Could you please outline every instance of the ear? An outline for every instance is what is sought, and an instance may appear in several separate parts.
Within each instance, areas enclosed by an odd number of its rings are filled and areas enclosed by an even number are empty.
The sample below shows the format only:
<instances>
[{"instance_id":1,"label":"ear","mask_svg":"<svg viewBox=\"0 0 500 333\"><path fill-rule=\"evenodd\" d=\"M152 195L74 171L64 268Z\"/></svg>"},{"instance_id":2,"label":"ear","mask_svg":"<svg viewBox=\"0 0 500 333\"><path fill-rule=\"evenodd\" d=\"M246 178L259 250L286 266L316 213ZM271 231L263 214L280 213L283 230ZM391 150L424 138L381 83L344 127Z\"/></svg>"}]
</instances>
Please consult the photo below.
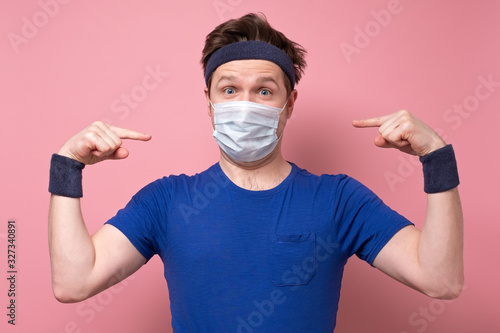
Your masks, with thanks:
<instances>
[{"instance_id":1,"label":"ear","mask_svg":"<svg viewBox=\"0 0 500 333\"><path fill-rule=\"evenodd\" d=\"M207 87L205 87L204 90L204 92L206 100L208 112L207 112L209 117L213 116L212 115L212 110L209 100L210 102L209 92Z\"/></svg>"},{"instance_id":2,"label":"ear","mask_svg":"<svg viewBox=\"0 0 500 333\"><path fill-rule=\"evenodd\" d=\"M298 94L298 92L295 88L290 94L290 95L288 98L286 109L287 111L287 119L290 119L292 116L294 108L295 102L297 100Z\"/></svg>"}]
</instances>

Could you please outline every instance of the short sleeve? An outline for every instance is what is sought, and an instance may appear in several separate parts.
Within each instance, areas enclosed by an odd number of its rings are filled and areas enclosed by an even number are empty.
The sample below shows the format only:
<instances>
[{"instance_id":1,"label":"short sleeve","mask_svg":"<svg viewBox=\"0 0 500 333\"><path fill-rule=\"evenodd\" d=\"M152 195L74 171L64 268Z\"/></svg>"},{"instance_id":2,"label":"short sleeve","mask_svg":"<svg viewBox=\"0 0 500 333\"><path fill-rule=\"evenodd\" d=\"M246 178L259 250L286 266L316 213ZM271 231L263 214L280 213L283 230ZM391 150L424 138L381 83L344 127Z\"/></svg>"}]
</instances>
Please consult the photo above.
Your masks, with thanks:
<instances>
[{"instance_id":1,"label":"short sleeve","mask_svg":"<svg viewBox=\"0 0 500 333\"><path fill-rule=\"evenodd\" d=\"M413 224L403 216L386 205L381 199L365 186L353 178L347 176L339 184L336 204L339 241L348 256L355 254L360 258L372 265L375 258L380 251L391 238L402 228Z\"/></svg>"},{"instance_id":2,"label":"short sleeve","mask_svg":"<svg viewBox=\"0 0 500 333\"><path fill-rule=\"evenodd\" d=\"M105 223L112 225L121 231L148 261L152 256L158 253L159 244L166 236L165 232L166 218L166 211L168 207L168 194L165 179L160 179L147 185L134 195L124 208L119 210L116 215Z\"/></svg>"}]
</instances>

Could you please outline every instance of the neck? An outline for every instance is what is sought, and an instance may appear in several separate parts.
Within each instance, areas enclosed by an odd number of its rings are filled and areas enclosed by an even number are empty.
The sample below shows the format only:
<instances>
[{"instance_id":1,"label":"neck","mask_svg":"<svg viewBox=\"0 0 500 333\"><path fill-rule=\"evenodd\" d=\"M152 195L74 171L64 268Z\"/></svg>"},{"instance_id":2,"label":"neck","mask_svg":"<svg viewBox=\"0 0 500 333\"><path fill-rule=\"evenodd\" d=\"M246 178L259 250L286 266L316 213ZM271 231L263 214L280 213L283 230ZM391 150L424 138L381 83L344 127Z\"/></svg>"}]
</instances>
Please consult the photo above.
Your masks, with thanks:
<instances>
[{"instance_id":1,"label":"neck","mask_svg":"<svg viewBox=\"0 0 500 333\"><path fill-rule=\"evenodd\" d=\"M279 185L289 174L291 170L291 165L282 157L280 147L277 147L271 154L259 161L248 163L242 163L232 160L222 151L221 152L220 165L222 170L233 183L242 188L249 190L258 191L271 189Z\"/></svg>"}]
</instances>

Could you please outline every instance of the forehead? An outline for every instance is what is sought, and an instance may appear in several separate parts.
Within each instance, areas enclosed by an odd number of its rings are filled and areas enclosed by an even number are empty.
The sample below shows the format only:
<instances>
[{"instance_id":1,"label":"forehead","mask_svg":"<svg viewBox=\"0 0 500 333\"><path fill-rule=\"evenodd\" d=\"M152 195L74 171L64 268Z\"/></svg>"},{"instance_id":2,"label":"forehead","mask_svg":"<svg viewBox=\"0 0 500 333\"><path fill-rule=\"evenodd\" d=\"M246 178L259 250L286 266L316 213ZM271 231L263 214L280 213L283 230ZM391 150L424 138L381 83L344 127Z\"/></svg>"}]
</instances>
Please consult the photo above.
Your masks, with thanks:
<instances>
[{"instance_id":1,"label":"forehead","mask_svg":"<svg viewBox=\"0 0 500 333\"><path fill-rule=\"evenodd\" d=\"M236 60L225 63L218 67L214 72L212 78L213 83L217 83L220 79L229 77L240 80L257 80L263 77L267 77L272 78L279 83L284 84L283 77L283 71L278 65L271 61L255 59L250 59L246 60Z\"/></svg>"}]
</instances>

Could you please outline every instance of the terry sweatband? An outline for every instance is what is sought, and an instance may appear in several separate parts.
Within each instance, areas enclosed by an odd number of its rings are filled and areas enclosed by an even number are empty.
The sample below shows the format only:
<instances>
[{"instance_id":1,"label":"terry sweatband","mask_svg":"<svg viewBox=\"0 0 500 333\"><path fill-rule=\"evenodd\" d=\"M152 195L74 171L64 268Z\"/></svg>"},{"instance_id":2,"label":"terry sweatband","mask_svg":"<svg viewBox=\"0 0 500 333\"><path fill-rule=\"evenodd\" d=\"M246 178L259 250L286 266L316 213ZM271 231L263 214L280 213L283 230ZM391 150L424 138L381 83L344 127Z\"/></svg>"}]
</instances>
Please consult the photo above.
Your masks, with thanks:
<instances>
[{"instance_id":1,"label":"terry sweatband","mask_svg":"<svg viewBox=\"0 0 500 333\"><path fill-rule=\"evenodd\" d=\"M424 182L424 191L427 193L434 193L443 192L455 188L460 184L456 160L453 148L451 144L444 147L439 149L419 158L423 166Z\"/></svg>"},{"instance_id":2,"label":"terry sweatband","mask_svg":"<svg viewBox=\"0 0 500 333\"><path fill-rule=\"evenodd\" d=\"M79 198L83 196L82 181L82 171L85 166L86 165L73 159L57 154L53 154L51 159L49 183L49 191L50 193L62 196L75 198Z\"/></svg>"},{"instance_id":3,"label":"terry sweatband","mask_svg":"<svg viewBox=\"0 0 500 333\"><path fill-rule=\"evenodd\" d=\"M245 60L252 59L267 60L275 63L282 69L290 80L291 88L294 89L295 81L295 67L290 57L283 51L277 47L269 43L261 41L242 41L229 44L215 51L210 57L207 63L205 74L205 79L207 86L210 77L215 70L221 65L228 62L236 60Z\"/></svg>"}]
</instances>

